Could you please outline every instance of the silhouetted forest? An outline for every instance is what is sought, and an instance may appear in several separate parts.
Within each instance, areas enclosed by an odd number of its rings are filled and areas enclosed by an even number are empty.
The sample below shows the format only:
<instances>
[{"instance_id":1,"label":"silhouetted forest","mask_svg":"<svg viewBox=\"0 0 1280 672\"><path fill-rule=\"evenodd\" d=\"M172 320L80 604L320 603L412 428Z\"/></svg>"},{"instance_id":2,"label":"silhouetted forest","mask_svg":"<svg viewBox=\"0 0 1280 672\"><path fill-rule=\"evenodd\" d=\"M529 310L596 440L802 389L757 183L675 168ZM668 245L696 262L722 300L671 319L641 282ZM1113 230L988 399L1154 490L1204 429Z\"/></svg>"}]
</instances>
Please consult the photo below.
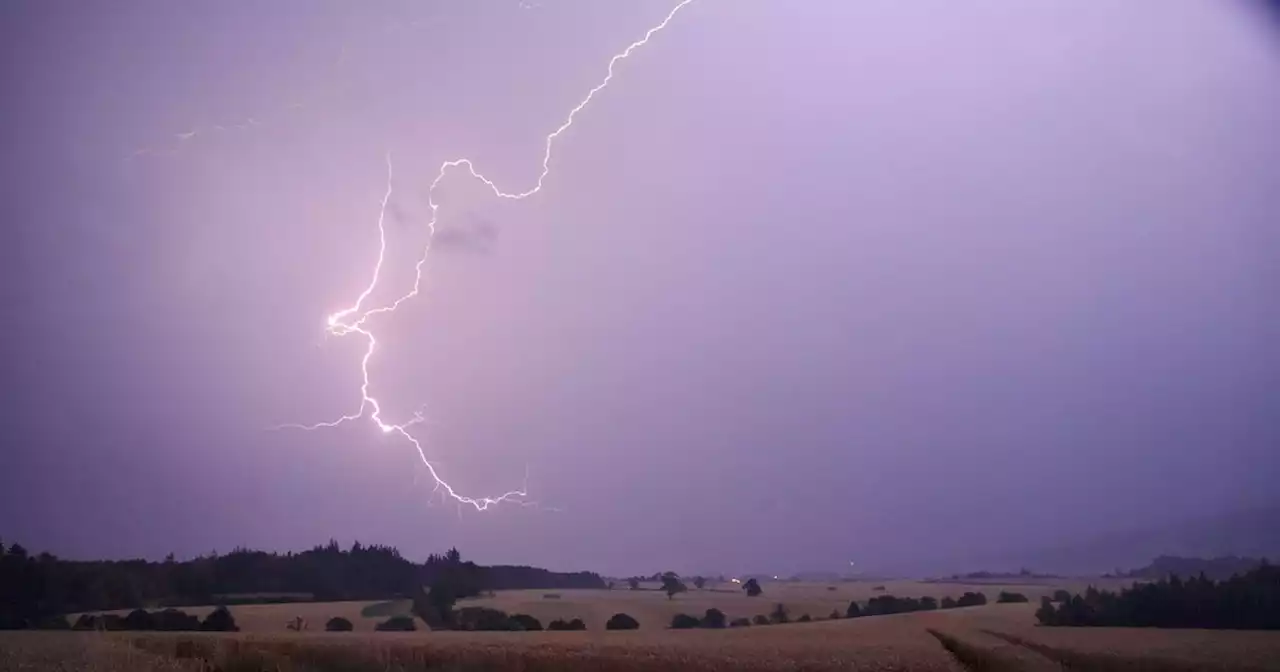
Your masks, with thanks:
<instances>
[{"instance_id":1,"label":"silhouetted forest","mask_svg":"<svg viewBox=\"0 0 1280 672\"><path fill-rule=\"evenodd\" d=\"M356 543L344 550L334 541L303 552L273 553L242 549L177 562L171 555L161 562L142 560L104 561L67 561L46 553L32 555L20 545L0 546L0 628L36 627L54 616L66 613L134 608L271 601L381 599L413 596L446 572L465 571L469 591L528 588L605 588L605 582L592 572L560 573L524 566L481 566L461 560L456 548L418 564L403 557L395 547Z\"/></svg>"},{"instance_id":2,"label":"silhouetted forest","mask_svg":"<svg viewBox=\"0 0 1280 672\"><path fill-rule=\"evenodd\" d=\"M1041 624L1055 626L1111 626L1230 629L1280 629L1280 569L1264 562L1259 567L1221 582L1202 575L1186 580L1176 576L1149 583L1136 583L1118 594L1090 587L1084 595L1076 595L1057 604L1046 597L1036 615Z\"/></svg>"}]
</instances>

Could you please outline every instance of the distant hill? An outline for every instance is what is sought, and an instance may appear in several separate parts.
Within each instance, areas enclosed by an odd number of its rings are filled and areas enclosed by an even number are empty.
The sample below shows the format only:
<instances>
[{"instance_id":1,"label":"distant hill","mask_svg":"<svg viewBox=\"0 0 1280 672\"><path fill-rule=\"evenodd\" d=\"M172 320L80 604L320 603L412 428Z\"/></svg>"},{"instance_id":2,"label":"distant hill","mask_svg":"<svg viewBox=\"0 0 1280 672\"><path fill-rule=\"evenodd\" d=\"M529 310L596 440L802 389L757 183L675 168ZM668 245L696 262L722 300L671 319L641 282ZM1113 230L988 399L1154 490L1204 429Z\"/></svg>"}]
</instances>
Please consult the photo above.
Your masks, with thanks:
<instances>
[{"instance_id":1,"label":"distant hill","mask_svg":"<svg viewBox=\"0 0 1280 672\"><path fill-rule=\"evenodd\" d=\"M1064 574L1099 574L1125 568L1146 566L1151 560L1162 556L1187 558L1258 557L1279 558L1280 551L1280 504L1267 507L1205 516L1165 525L1107 533L1079 543L1066 544L1008 558L1021 565Z\"/></svg>"},{"instance_id":2,"label":"distant hill","mask_svg":"<svg viewBox=\"0 0 1280 672\"><path fill-rule=\"evenodd\" d=\"M1203 573L1208 578L1219 581L1228 579L1235 575L1243 575L1262 565L1265 560L1258 558L1227 556L1209 559L1172 556L1160 556L1146 566L1128 572L1127 576L1135 578L1160 579L1176 575L1183 578L1195 577Z\"/></svg>"}]
</instances>

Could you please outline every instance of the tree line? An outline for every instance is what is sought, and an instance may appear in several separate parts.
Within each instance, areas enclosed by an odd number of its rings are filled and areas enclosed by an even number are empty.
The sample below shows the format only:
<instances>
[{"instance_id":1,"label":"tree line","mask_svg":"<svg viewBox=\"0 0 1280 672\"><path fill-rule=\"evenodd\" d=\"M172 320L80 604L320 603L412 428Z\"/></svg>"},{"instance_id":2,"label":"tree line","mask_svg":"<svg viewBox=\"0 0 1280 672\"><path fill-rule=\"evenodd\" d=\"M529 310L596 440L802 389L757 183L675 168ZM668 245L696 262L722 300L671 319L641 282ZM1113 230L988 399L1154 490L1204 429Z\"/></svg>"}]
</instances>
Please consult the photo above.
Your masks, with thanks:
<instances>
[{"instance_id":1,"label":"tree line","mask_svg":"<svg viewBox=\"0 0 1280 672\"><path fill-rule=\"evenodd\" d=\"M1280 630L1280 569L1264 561L1257 568L1222 581L1216 581L1202 574L1185 580L1175 576L1148 583L1138 583L1117 593L1089 587L1084 595L1055 595L1056 601L1045 597L1036 615L1041 624L1051 626L1102 626Z\"/></svg>"},{"instance_id":2,"label":"tree line","mask_svg":"<svg viewBox=\"0 0 1280 672\"><path fill-rule=\"evenodd\" d=\"M605 588L604 580L590 572L560 573L524 566L483 566L461 562L457 549L429 556L425 562L415 564L390 546L354 544L345 550L334 540L306 551L278 553L238 548L225 555L214 553L179 562L171 554L163 560L81 561L63 560L48 553L32 554L19 544L0 544L0 628L40 627L45 621L65 613L115 610L143 607L231 604L249 601L333 600L384 600L411 596L444 574L465 576L463 588L468 591L545 588ZM460 575L458 565L466 565Z\"/></svg>"}]
</instances>

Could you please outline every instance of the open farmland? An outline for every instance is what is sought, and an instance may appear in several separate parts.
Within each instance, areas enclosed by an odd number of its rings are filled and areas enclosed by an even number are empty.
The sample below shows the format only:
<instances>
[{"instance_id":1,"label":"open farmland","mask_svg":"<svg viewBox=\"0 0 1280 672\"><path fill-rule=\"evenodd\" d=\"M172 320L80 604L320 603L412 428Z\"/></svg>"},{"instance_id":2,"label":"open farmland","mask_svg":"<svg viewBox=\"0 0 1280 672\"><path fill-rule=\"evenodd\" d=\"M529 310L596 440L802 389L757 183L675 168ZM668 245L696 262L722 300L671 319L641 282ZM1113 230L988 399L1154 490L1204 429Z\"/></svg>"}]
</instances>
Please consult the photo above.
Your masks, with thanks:
<instances>
[{"instance_id":1,"label":"open farmland","mask_svg":"<svg viewBox=\"0 0 1280 672\"><path fill-rule=\"evenodd\" d=\"M581 617L589 624L586 632L453 632L371 633L373 623L408 608L404 602L349 602L232 606L241 633L17 633L0 635L0 669L193 670L203 669L362 670L666 670L988 670L1033 672L1064 669L1101 670L1280 670L1280 633L1110 628L1037 628L1032 604L992 604L981 607L722 630L675 631L665 628L671 614L717 607L732 617L766 612L779 600L793 613L827 613L841 601L887 593L944 596L975 588L971 585L898 582L875 591L877 584L839 584L834 592L819 584L766 584L766 594L757 598L705 590L678 595L673 601L658 591L559 591L560 598L544 598L545 591L507 591L467 602L528 613L542 619ZM613 632L602 630L603 620L616 611L629 612L642 623L639 631ZM322 621L337 614L353 620L357 633L324 633ZM312 622L309 632L289 633L284 623L298 614ZM998 592L985 585L989 598Z\"/></svg>"},{"instance_id":2,"label":"open farmland","mask_svg":"<svg viewBox=\"0 0 1280 672\"><path fill-rule=\"evenodd\" d=\"M624 586L610 590L518 590L497 592L494 596L462 600L458 606L488 606L510 613L530 614L546 624L552 620L581 618L590 629L602 629L610 616L621 611L637 619L643 629L666 628L677 613L701 616L708 608L719 608L730 619L769 613L777 603L785 604L793 620L806 613L815 619L826 619L833 610L842 616L852 600L864 603L875 596L888 594L904 597L958 597L967 591L983 591L993 603L1001 590L1022 592L1034 603L1057 588L1080 591L1090 584L1109 588L1119 586L1123 581L1067 581L1055 583L1011 584L935 583L916 581L814 583L792 582L764 583L764 595L749 598L736 584L708 585L706 589L689 591L668 599L655 582L641 584L641 590L631 591ZM391 616L411 614L409 600L374 602L363 601L233 605L229 608L242 632L255 633L287 632L286 624L297 616L307 620L309 630L323 629L324 622L335 616L349 619L357 631L372 631L377 623ZM210 606L182 608L186 612L202 618L214 609ZM106 613L127 614L128 609Z\"/></svg>"}]
</instances>

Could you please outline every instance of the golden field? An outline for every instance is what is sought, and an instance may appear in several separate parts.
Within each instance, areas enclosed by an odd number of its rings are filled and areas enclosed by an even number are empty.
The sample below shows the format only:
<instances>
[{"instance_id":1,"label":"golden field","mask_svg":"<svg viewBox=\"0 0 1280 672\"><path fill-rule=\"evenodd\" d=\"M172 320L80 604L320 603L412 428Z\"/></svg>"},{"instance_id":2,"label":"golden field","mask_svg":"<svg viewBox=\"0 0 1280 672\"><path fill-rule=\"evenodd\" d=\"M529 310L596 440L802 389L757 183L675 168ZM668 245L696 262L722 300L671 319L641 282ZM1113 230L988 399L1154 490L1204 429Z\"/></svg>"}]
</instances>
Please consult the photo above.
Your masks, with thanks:
<instances>
[{"instance_id":1,"label":"golden field","mask_svg":"<svg viewBox=\"0 0 1280 672\"><path fill-rule=\"evenodd\" d=\"M731 618L768 613L776 602L787 604L793 618L807 612L816 618L879 594L953 596L980 587L992 600L1002 587L1036 597L1057 587L892 582L879 592L877 584L839 583L834 591L821 584L766 584L765 595L753 599L736 592L692 591L670 600L657 591L508 591L466 602L531 614L546 623L555 618L583 618L590 629L584 632L445 632L373 633L374 624L408 604L351 602L232 606L241 633L0 633L0 670L223 670L353 671L358 670L774 670L1173 670L1280 670L1280 633L1102 628L1037 628L1033 604L991 605L963 609L720 630L666 630L672 613L701 614L707 607L718 607ZM639 631L603 631L603 621L617 611L629 613L642 623ZM357 627L354 633L324 633L323 622L332 616L347 616ZM296 615L308 619L311 628L299 634L284 627Z\"/></svg>"}]
</instances>

